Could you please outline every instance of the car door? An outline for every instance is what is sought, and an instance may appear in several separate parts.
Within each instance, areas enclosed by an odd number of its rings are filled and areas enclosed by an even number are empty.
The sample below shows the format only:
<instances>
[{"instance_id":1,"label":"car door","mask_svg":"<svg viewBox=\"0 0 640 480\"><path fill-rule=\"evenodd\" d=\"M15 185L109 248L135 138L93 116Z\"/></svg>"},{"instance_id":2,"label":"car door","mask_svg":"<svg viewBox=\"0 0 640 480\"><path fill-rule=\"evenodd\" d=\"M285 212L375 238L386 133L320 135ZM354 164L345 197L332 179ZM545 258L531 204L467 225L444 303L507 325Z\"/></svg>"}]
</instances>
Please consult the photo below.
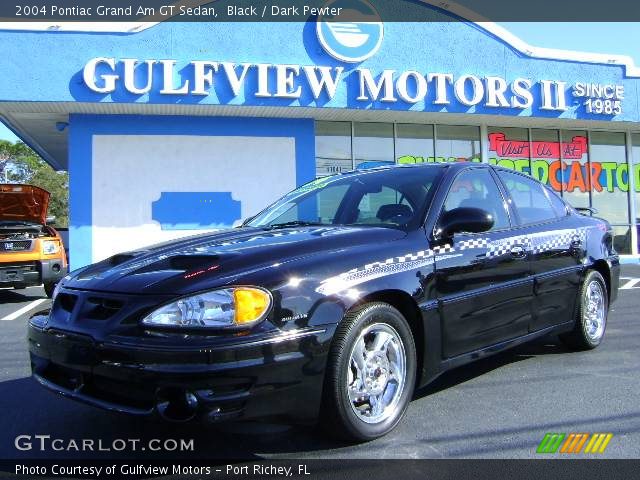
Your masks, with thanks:
<instances>
[{"instance_id":1,"label":"car door","mask_svg":"<svg viewBox=\"0 0 640 480\"><path fill-rule=\"evenodd\" d=\"M534 282L534 293L530 331L535 331L572 320L574 316L575 303L581 280L582 271L583 233L573 219L562 200L540 183L524 175L499 169L497 172L507 192L518 222L520 234L526 236L530 255L531 271Z\"/></svg>"},{"instance_id":2,"label":"car door","mask_svg":"<svg viewBox=\"0 0 640 480\"><path fill-rule=\"evenodd\" d=\"M453 180L443 203L441 214L458 207L476 207L487 211L494 217L494 227L488 232L455 234L446 244L436 247L436 289L441 309L443 348L444 357L448 358L486 347L527 333L531 314L532 284L529 272L528 253L522 244L512 241L513 235L509 209L505 198L491 169L484 167L471 167L458 173Z\"/></svg>"}]
</instances>

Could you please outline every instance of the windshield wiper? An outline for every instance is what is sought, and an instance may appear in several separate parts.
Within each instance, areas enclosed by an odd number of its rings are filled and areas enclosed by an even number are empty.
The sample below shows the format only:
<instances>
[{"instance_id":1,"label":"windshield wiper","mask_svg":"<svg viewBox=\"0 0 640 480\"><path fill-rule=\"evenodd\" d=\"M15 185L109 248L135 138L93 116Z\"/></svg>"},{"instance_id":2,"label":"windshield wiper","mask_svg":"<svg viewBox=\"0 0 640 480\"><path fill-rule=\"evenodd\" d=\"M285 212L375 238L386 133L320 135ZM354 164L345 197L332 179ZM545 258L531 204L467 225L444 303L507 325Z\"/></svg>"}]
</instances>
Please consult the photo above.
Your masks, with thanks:
<instances>
[{"instance_id":1,"label":"windshield wiper","mask_svg":"<svg viewBox=\"0 0 640 480\"><path fill-rule=\"evenodd\" d=\"M299 226L320 226L327 225L319 222L314 222L297 220L293 221L273 224L262 227L261 228L268 230L282 228L294 227Z\"/></svg>"}]
</instances>

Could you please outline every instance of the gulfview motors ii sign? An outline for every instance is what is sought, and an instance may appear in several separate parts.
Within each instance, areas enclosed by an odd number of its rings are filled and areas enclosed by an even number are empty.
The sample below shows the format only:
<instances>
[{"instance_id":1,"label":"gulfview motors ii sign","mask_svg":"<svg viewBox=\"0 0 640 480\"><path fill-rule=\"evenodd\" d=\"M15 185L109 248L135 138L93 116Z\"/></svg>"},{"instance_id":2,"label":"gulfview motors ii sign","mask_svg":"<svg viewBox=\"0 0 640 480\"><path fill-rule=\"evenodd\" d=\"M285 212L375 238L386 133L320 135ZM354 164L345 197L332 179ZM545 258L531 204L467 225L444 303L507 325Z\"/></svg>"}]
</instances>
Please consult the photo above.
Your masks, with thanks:
<instances>
[{"instance_id":1,"label":"gulfview motors ii sign","mask_svg":"<svg viewBox=\"0 0 640 480\"><path fill-rule=\"evenodd\" d=\"M522 110L533 108L545 111L566 111L569 107L566 82L550 80L533 81L527 78L515 78L511 82L497 76L480 77L468 74L455 77L453 73L434 73L411 70L399 71L389 69L374 72L364 67L345 72L345 67L314 66L262 63L240 63L200 60L180 65L174 60L156 60L118 59L108 57L91 59L84 67L84 81L88 88L97 94L108 94L123 90L133 95L145 95L153 92L168 96L208 96L214 91L228 102L241 95L245 102L251 103L251 97L255 97L262 106L266 99L312 99L330 101L337 95L351 107L355 101L365 104L376 102L391 104L403 102L409 106L420 103L431 104L438 108L455 103L465 106ZM376 9L366 0L329 0L316 19L316 33L319 44L328 55L345 64L353 64L365 61L377 53L384 39L384 25ZM587 113L616 115L622 112L623 86L579 83L571 87L571 95L583 104Z\"/></svg>"},{"instance_id":2,"label":"gulfview motors ii sign","mask_svg":"<svg viewBox=\"0 0 640 480\"><path fill-rule=\"evenodd\" d=\"M366 68L358 68L351 71L347 80L343 67L311 66L284 64L223 62L204 60L191 61L186 67L178 66L176 60L158 60L116 59L109 56L90 59L83 69L84 84L96 94L110 94L123 89L133 95L144 95L152 92L170 96L208 96L214 86L225 88L234 98L243 93L246 102L252 96L259 99L299 99L306 93L317 99L333 99L340 88L347 88L347 82L355 82L356 101L365 103L378 102L415 104L421 102L429 102L437 106L449 105L454 102L470 107L504 108L524 110L533 107L548 111L566 111L569 107L566 82L550 80L533 81L526 78L516 78L512 82L496 76L483 77L467 74L456 77L451 73L424 73L412 70L402 71L384 70L378 74ZM621 101L624 97L623 86L578 83L570 87L573 97L583 97L587 112L614 115L621 113ZM534 106L534 99L538 99L539 104Z\"/></svg>"}]
</instances>

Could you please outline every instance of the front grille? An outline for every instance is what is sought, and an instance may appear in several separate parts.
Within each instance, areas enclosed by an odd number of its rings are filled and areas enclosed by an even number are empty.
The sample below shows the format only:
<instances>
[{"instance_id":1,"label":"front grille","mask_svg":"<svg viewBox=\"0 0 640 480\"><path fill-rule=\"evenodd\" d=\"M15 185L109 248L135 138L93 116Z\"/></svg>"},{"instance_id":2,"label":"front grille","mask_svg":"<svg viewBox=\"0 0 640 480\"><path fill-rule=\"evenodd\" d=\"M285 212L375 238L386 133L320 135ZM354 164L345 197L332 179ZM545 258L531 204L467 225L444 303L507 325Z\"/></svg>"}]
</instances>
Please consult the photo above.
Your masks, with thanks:
<instances>
[{"instance_id":1,"label":"front grille","mask_svg":"<svg viewBox=\"0 0 640 480\"><path fill-rule=\"evenodd\" d=\"M32 240L5 240L0 242L0 252L28 251L32 249Z\"/></svg>"},{"instance_id":2,"label":"front grille","mask_svg":"<svg viewBox=\"0 0 640 480\"><path fill-rule=\"evenodd\" d=\"M120 310L124 304L122 301L108 298L90 297L86 300L87 309L85 313L88 318L100 320L107 320Z\"/></svg>"},{"instance_id":3,"label":"front grille","mask_svg":"<svg viewBox=\"0 0 640 480\"><path fill-rule=\"evenodd\" d=\"M24 271L39 271L38 263L33 261L17 261L19 262L3 263L0 264L0 268L5 270L10 269L14 269Z\"/></svg>"},{"instance_id":4,"label":"front grille","mask_svg":"<svg viewBox=\"0 0 640 480\"><path fill-rule=\"evenodd\" d=\"M59 306L67 312L71 313L76 303L78 298L76 295L65 293L59 293L55 301L55 306Z\"/></svg>"}]
</instances>

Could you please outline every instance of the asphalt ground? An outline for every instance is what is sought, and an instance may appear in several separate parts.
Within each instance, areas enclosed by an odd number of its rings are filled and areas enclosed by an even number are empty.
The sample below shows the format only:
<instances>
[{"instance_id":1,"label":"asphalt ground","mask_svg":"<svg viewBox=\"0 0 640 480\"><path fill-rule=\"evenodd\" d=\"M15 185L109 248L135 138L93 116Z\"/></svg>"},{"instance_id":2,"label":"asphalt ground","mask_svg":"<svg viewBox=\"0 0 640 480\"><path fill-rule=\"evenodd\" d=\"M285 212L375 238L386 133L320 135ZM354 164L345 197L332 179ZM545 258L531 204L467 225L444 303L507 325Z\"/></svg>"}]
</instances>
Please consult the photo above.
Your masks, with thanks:
<instances>
[{"instance_id":1,"label":"asphalt ground","mask_svg":"<svg viewBox=\"0 0 640 480\"><path fill-rule=\"evenodd\" d=\"M60 397L41 388L30 376L25 334L29 315L49 305L41 288L35 287L20 291L0 289L0 459L107 459L132 458L143 460L179 458L228 460L232 459L397 458L541 458L536 449L546 433L613 433L605 453L581 457L614 458L640 458L640 266L624 265L619 299L611 308L605 339L598 349L587 352L572 352L550 337L448 372L415 395L406 416L394 431L383 438L362 445L346 445L324 436L311 427L255 423L239 423L210 426L170 424L107 412ZM152 451L150 440L157 449L166 440L193 441L193 451ZM94 440L94 450L80 451L67 448L70 441ZM135 449L114 450L115 439L138 440ZM17 450L14 439L21 435L31 436L32 449ZM50 435L42 451L35 435ZM50 448L52 439L59 439L60 451ZM96 451L98 443L104 451Z\"/></svg>"}]
</instances>

